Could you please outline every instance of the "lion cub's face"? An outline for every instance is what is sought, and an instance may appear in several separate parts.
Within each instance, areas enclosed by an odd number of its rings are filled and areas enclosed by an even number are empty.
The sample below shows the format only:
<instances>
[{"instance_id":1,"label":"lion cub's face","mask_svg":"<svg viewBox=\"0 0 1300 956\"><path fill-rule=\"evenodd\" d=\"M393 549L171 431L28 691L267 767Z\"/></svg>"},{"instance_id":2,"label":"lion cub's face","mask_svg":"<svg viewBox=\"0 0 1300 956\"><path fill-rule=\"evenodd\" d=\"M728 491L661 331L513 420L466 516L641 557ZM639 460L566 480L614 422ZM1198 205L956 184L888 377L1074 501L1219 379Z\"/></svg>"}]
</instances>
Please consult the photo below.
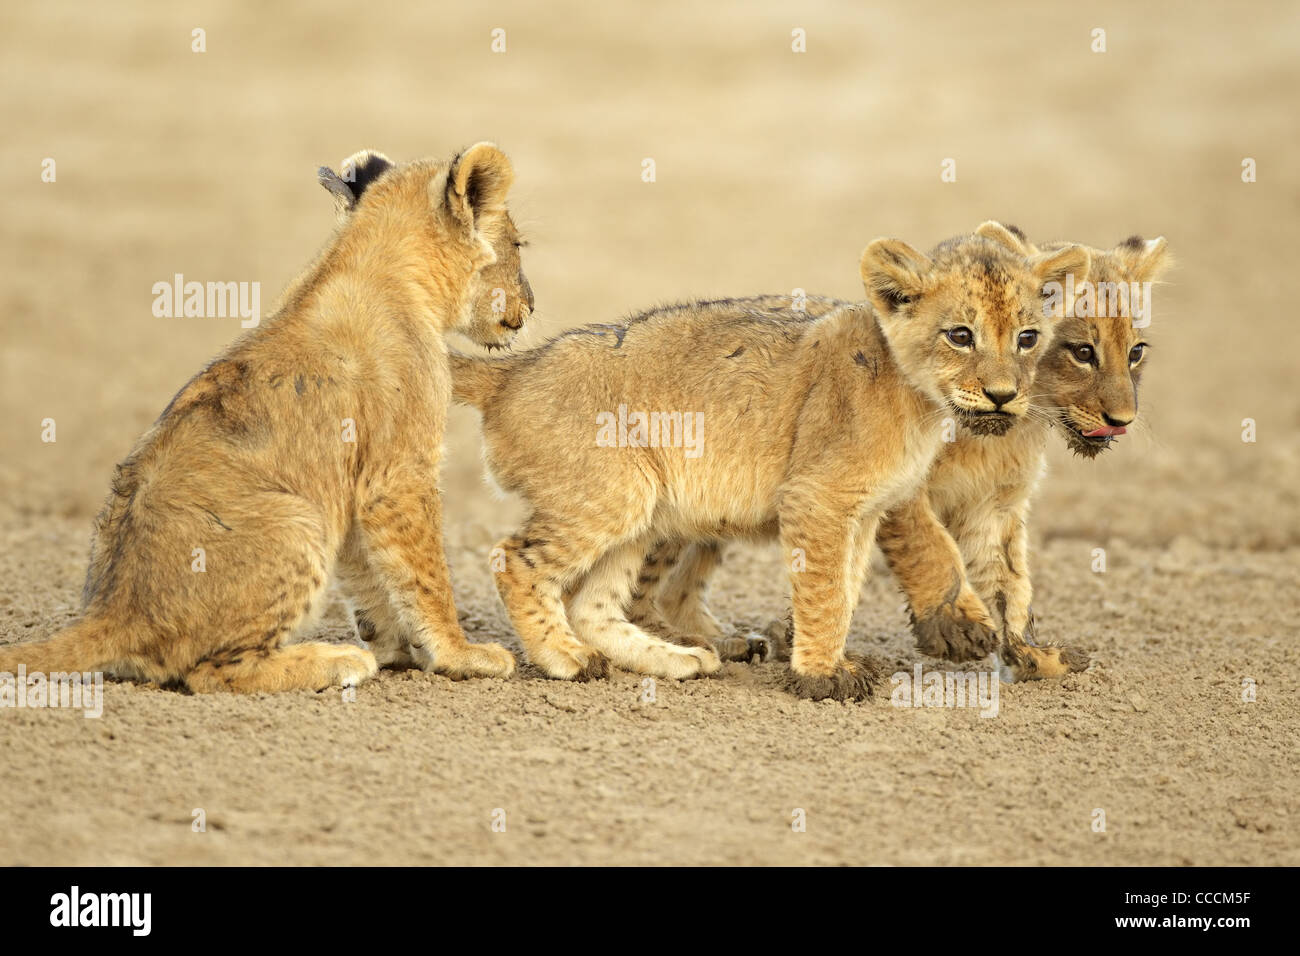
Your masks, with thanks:
<instances>
[{"instance_id":1,"label":"lion cub's face","mask_svg":"<svg viewBox=\"0 0 1300 956\"><path fill-rule=\"evenodd\" d=\"M1063 282L1072 273L1076 284L1088 277L1089 255L1083 247L1072 246L1033 257L1022 256L982 236L967 236L944 242L928 257L897 240L875 240L864 252L861 269L866 291L901 367L914 386L954 413L958 421L976 434L1003 434L1027 412L1037 364L1051 341L1055 319L1044 315L1043 288L1048 282Z\"/></svg>"},{"instance_id":2,"label":"lion cub's face","mask_svg":"<svg viewBox=\"0 0 1300 956\"><path fill-rule=\"evenodd\" d=\"M396 165L377 151L363 150L343 161L341 176L322 166L317 179L333 195L340 221L353 230L370 232L393 245L394 268L401 268L404 259L413 278L425 285L447 325L488 347L506 346L527 320L534 306L533 293L521 266L522 239L507 209L506 197L513 180L513 170L507 157L490 143L479 143L456 156L450 164L427 160ZM409 268L412 252L419 267Z\"/></svg>"},{"instance_id":3,"label":"lion cub's face","mask_svg":"<svg viewBox=\"0 0 1300 956\"><path fill-rule=\"evenodd\" d=\"M1044 405L1050 403L1072 449L1091 458L1103 450L1137 418L1137 392L1149 349L1146 334L1151 304L1147 282L1154 282L1168 261L1163 237L1147 242L1135 236L1109 251L1094 253L1090 300L1077 301L1074 311L1058 326L1058 339L1044 357L1039 373Z\"/></svg>"},{"instance_id":4,"label":"lion cub's face","mask_svg":"<svg viewBox=\"0 0 1300 956\"><path fill-rule=\"evenodd\" d=\"M522 247L526 244L510 216L506 214L493 230L490 243L496 260L481 270L475 284L476 289L471 303L469 325L461 330L477 342L490 348L507 346L530 316L534 307L533 291L522 268Z\"/></svg>"},{"instance_id":5,"label":"lion cub's face","mask_svg":"<svg viewBox=\"0 0 1300 956\"><path fill-rule=\"evenodd\" d=\"M1170 262L1163 236L1147 242L1134 235L1109 251L1090 249L1092 265L1087 286L1075 297L1039 367L1036 403L1046 409L1063 428L1068 445L1076 452L1091 458L1109 446L1137 416L1137 390L1149 349L1146 334L1151 308L1149 283L1155 282ZM984 223L977 232L1027 256L1039 252L1018 229L1006 229L995 223ZM1060 250L1066 243L1048 243L1042 248L1048 251Z\"/></svg>"}]
</instances>

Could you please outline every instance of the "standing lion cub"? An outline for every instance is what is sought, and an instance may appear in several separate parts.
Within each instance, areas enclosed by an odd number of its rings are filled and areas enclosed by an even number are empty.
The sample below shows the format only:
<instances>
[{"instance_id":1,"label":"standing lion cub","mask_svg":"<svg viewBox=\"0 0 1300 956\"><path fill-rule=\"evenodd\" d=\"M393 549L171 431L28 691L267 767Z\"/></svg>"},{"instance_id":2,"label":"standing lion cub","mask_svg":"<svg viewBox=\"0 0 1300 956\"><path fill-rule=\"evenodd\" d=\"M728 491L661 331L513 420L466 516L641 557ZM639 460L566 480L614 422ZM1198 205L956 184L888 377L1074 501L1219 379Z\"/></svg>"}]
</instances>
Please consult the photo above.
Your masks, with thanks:
<instances>
[{"instance_id":1,"label":"standing lion cub","mask_svg":"<svg viewBox=\"0 0 1300 956\"><path fill-rule=\"evenodd\" d=\"M338 231L313 265L288 288L280 311L238 341L183 387L117 470L107 502L97 519L80 621L46 641L0 649L0 671L105 671L126 677L185 684L194 692L311 690L364 680L377 671L376 654L356 646L288 642L314 620L332 576L337 576L363 619L380 661L407 653L421 667L457 677L510 675L515 661L503 646L469 644L458 623L442 543L437 464L451 388L443 333L455 328L486 344L504 344L532 310L531 292L519 266L518 236L504 204L514 173L500 150L483 142L446 162L420 161L398 165L368 150L346 160L342 177L322 168L320 181L334 195L341 214Z\"/></svg>"},{"instance_id":2,"label":"standing lion cub","mask_svg":"<svg viewBox=\"0 0 1300 956\"><path fill-rule=\"evenodd\" d=\"M623 325L581 327L532 352L501 361L453 357L454 396L482 410L488 466L502 487L523 494L532 510L524 529L501 544L497 587L532 661L553 678L602 677L610 661L629 670L678 678L714 672L722 666L712 648L678 646L638 628L625 617L645 555L665 540L777 536L790 560L794 626L791 689L806 697L862 698L869 690L870 667L845 655L845 640L878 524L886 511L917 493L942 443L941 419L953 414L974 431L1001 435L1026 412L1036 364L1052 335L1040 299L1044 283L1086 279L1090 256L1078 246L1028 258L978 235L945 242L928 257L897 240L876 240L863 253L860 271L871 303L836 309L814 320L783 318L744 303L653 312Z\"/></svg>"}]
</instances>

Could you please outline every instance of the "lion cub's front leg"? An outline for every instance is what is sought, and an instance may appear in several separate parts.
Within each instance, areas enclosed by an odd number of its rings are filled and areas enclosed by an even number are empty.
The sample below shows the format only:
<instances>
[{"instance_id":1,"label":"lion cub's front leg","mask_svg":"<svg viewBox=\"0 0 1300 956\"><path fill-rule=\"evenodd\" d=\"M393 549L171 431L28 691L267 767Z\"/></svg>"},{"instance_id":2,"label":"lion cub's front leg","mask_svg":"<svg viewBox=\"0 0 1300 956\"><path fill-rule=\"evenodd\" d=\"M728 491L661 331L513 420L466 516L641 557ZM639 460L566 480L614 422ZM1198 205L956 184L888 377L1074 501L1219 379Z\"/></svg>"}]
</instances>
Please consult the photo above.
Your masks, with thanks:
<instances>
[{"instance_id":1,"label":"lion cub's front leg","mask_svg":"<svg viewBox=\"0 0 1300 956\"><path fill-rule=\"evenodd\" d=\"M1027 503L1014 512L1001 514L962 534L961 546L968 557L967 565L972 585L987 599L998 624L1002 639L998 651L1004 678L1013 681L1059 678L1086 669L1090 661L1086 653L1067 646L1037 644L1031 607L1032 586L1028 568L1027 530L1024 515Z\"/></svg>"},{"instance_id":2,"label":"lion cub's front leg","mask_svg":"<svg viewBox=\"0 0 1300 956\"><path fill-rule=\"evenodd\" d=\"M891 511L881 524L877 539L889 566L906 595L911 609L912 625L918 648L922 653L955 661L971 661L985 658L998 647L998 637L994 620L967 578L961 551L935 514L923 488L915 497Z\"/></svg>"},{"instance_id":3,"label":"lion cub's front leg","mask_svg":"<svg viewBox=\"0 0 1300 956\"><path fill-rule=\"evenodd\" d=\"M390 663L396 663L393 628L407 638L410 658L417 666L458 679L472 677L509 677L515 669L514 657L507 649L496 643L472 644L465 636L457 616L443 545L441 508L435 481L421 475L390 480L359 506L358 522L364 559L378 589L387 591L386 615L370 623L384 629L380 645Z\"/></svg>"},{"instance_id":4,"label":"lion cub's front leg","mask_svg":"<svg viewBox=\"0 0 1300 956\"><path fill-rule=\"evenodd\" d=\"M862 553L869 548L881 516L877 513L858 520L852 501L835 508L821 494L788 494L781 509L781 540L787 556L792 557L791 572L793 639L788 684L796 695L813 699L861 700L872 692L872 683L881 675L877 666L865 657L845 655L844 647L867 563Z\"/></svg>"}]
</instances>

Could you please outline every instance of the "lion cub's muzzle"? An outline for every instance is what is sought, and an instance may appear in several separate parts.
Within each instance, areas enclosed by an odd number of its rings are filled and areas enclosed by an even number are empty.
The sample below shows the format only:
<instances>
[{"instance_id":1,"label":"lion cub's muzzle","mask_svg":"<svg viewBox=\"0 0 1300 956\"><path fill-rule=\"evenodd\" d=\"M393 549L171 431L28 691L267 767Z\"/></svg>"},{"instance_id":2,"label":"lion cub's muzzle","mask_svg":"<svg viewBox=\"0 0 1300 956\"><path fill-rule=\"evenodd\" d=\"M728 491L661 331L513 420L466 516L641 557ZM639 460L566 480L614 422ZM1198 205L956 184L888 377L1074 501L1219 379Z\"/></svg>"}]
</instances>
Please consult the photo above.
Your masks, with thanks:
<instances>
[{"instance_id":1,"label":"lion cub's muzzle","mask_svg":"<svg viewBox=\"0 0 1300 956\"><path fill-rule=\"evenodd\" d=\"M954 407L958 422L969 431L977 435L987 435L1000 436L1006 434L1020 418L1019 414L1004 410L978 411Z\"/></svg>"}]
</instances>

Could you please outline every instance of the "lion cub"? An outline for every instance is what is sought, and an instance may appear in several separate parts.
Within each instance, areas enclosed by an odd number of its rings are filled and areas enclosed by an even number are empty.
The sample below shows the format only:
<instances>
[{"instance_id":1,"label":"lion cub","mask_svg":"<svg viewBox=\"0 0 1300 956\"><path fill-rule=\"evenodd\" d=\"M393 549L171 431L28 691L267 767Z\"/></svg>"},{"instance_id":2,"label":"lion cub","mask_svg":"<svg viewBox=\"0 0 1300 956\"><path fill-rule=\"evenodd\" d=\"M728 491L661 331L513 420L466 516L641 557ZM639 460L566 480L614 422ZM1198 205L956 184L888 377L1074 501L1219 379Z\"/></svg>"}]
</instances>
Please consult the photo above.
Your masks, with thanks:
<instances>
[{"instance_id":1,"label":"lion cub","mask_svg":"<svg viewBox=\"0 0 1300 956\"><path fill-rule=\"evenodd\" d=\"M915 493L942 443L940 419L952 414L986 434L1004 433L1025 412L1037 359L1052 335L1040 298L1045 282L1087 278L1089 254L1076 246L1028 258L984 237L967 236L943 244L929 257L896 240L876 240L864 251L860 270L871 304L843 307L811 321L776 318L748 308L651 313L622 325L579 328L534 351L500 361L452 357L455 396L482 409L488 467L502 488L520 493L533 508L524 529L499 545L498 589L532 661L552 678L604 677L608 662L638 672L680 678L718 671L721 663L713 649L677 646L645 632L624 617L643 559L661 540L777 536L792 560L794 635L790 686L803 697L859 698L868 693L871 668L844 653L846 633L878 522L886 511Z\"/></svg>"},{"instance_id":2,"label":"lion cub","mask_svg":"<svg viewBox=\"0 0 1300 956\"><path fill-rule=\"evenodd\" d=\"M0 649L0 671L103 670L122 676L185 685L194 692L311 690L361 681L376 673L376 656L361 647L287 641L310 624L334 575L372 626L375 650L395 657L407 650L419 666L456 677L510 675L514 657L501 645L469 643L458 624L441 539L438 456L451 389L443 334L457 328L488 344L506 343L531 309L531 294L519 266L517 234L504 204L514 173L499 149L483 142L447 162L421 161L398 165L368 150L346 161L344 177L322 168L320 176L343 212L339 229L316 261L287 291L279 311L228 349L184 387L117 469L106 505L97 519L80 621L46 642ZM494 311L503 287L514 309Z\"/></svg>"},{"instance_id":3,"label":"lion cub","mask_svg":"<svg viewBox=\"0 0 1300 956\"><path fill-rule=\"evenodd\" d=\"M1091 249L1090 287L1057 327L1056 340L1039 362L1032 413L1006 437L991 439L964 428L940 451L921 494L895 508L881 523L877 541L909 601L918 648L928 654L960 661L982 658L996 649L1011 680L1056 677L1087 667L1087 656L1069 647L1036 645L1027 557L1027 516L1032 495L1044 470L1048 432L1057 427L1075 452L1091 458L1109 446L1137 416L1137 390L1148 350L1145 331L1150 307L1144 283L1156 281L1169 263L1165 240L1132 237L1110 250ZM703 600L709 577L721 558L718 541L668 542L648 556L631 617L684 643L714 642L726 659L744 659L770 651L762 638L727 637ZM1026 257L1039 252L1019 230L989 221L976 232ZM988 607L994 631L968 626L978 602ZM825 311L834 300L811 298L808 312Z\"/></svg>"},{"instance_id":4,"label":"lion cub","mask_svg":"<svg viewBox=\"0 0 1300 956\"><path fill-rule=\"evenodd\" d=\"M1036 646L1028 562L1027 519L1031 500L1045 468L1048 433L1058 427L1074 452L1093 458L1114 441L1137 416L1137 391L1149 348L1145 330L1151 304L1145 290L1169 265L1164 238L1144 241L1135 235L1109 250L1090 250L1092 266L1087 288L1057 327L1057 340L1039 363L1034 413L1004 441L993 442L963 434L940 455L922 494L888 516L880 528L878 541L912 608L918 647L925 653L960 661L982 658L993 648L971 641L951 623L951 606L956 596L972 588L993 615L999 636L996 650L1009 680L1059 677L1088 667L1088 656L1067 646ZM1017 230L986 222L978 232L1023 256L1040 252Z\"/></svg>"}]
</instances>

